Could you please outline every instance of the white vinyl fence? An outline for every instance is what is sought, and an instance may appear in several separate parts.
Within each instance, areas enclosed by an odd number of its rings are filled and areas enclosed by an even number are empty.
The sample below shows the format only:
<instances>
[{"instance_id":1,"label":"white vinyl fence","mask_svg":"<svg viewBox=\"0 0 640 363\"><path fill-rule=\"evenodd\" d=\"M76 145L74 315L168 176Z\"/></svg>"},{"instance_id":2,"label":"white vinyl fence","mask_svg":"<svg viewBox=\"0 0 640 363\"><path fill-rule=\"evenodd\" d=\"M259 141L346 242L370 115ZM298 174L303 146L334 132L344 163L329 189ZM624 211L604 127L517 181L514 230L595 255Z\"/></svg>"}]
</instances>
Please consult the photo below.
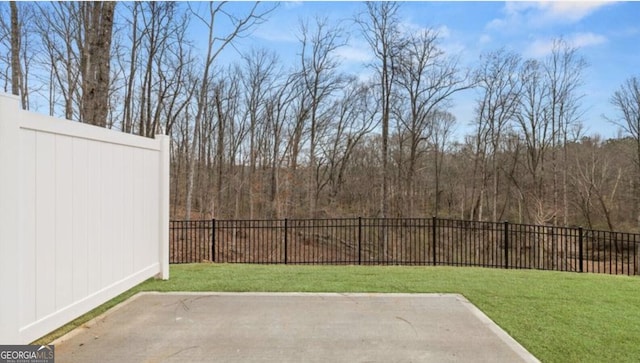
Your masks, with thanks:
<instances>
[{"instance_id":1,"label":"white vinyl fence","mask_svg":"<svg viewBox=\"0 0 640 363\"><path fill-rule=\"evenodd\" d=\"M154 275L168 280L169 168L169 137L162 134L150 139L20 110L18 97L0 94L0 344L27 344L50 332Z\"/></svg>"}]
</instances>

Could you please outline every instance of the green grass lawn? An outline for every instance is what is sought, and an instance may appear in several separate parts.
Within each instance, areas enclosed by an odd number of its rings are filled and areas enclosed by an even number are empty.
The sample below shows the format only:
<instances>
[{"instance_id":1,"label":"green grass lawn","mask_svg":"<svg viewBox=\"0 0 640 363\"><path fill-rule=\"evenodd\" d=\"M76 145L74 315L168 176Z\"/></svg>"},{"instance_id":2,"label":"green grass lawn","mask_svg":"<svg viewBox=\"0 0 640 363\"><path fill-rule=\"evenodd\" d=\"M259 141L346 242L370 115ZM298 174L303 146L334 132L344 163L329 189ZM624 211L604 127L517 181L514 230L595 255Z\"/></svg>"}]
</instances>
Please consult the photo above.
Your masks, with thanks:
<instances>
[{"instance_id":1,"label":"green grass lawn","mask_svg":"<svg viewBox=\"0 0 640 363\"><path fill-rule=\"evenodd\" d=\"M171 277L169 281L149 280L35 343L40 344L48 343L140 291L313 292L375 292L398 293L461 293L543 362L640 362L640 279L636 277L539 271L446 267L321 266L263 265L192 264L171 266Z\"/></svg>"}]
</instances>

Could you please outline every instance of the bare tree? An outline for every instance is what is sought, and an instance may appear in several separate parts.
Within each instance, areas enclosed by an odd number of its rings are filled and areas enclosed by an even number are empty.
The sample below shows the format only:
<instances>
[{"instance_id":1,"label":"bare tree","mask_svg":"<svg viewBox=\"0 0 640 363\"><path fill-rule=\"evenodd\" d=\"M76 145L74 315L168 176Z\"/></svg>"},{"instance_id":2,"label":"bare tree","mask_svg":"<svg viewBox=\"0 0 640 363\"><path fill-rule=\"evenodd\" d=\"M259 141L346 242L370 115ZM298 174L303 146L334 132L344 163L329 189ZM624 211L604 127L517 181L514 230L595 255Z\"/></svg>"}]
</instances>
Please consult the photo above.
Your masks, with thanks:
<instances>
[{"instance_id":1,"label":"bare tree","mask_svg":"<svg viewBox=\"0 0 640 363\"><path fill-rule=\"evenodd\" d=\"M478 142L487 144L484 152L490 159L492 180L492 221L498 221L499 170L498 152L509 123L515 120L515 116L519 110L522 83L518 80L518 70L520 66L520 56L501 49L481 56L482 63L476 74L476 79L481 95L476 108L477 118L477 132ZM483 160L481 164L483 176L487 177L486 164Z\"/></svg>"},{"instance_id":2,"label":"bare tree","mask_svg":"<svg viewBox=\"0 0 640 363\"><path fill-rule=\"evenodd\" d=\"M394 79L396 75L396 64L403 39L400 29L400 21L398 17L399 4L394 2L366 2L366 12L359 15L356 21L361 26L362 34L371 48L377 61L374 66L378 77L377 85L380 89L380 98L382 137L381 157L382 161L381 175L382 174L380 217L387 217L389 212L388 171L389 145L389 126L392 106L391 102L392 98Z\"/></svg>"},{"instance_id":3,"label":"bare tree","mask_svg":"<svg viewBox=\"0 0 640 363\"><path fill-rule=\"evenodd\" d=\"M308 198L305 192L308 190L308 185L303 185L304 176L301 168L303 157L302 152L308 136L308 128L305 126L309 118L309 109L308 94L305 90L305 84L303 80L299 80L290 84L295 90L295 96L293 100L293 106L292 116L288 123L287 132L287 136L289 141L288 148L289 171L287 177L290 188L289 195L289 205L300 205L302 211ZM308 216L308 211L302 212L295 215ZM293 73L300 73L300 69L293 69Z\"/></svg>"},{"instance_id":4,"label":"bare tree","mask_svg":"<svg viewBox=\"0 0 640 363\"><path fill-rule=\"evenodd\" d=\"M82 30L82 20L80 16L79 4L71 2L60 2L51 4L38 4L38 14L35 18L34 25L39 36L42 47L42 53L47 58L40 61L48 68L50 73L49 90L49 112L51 116L57 114L56 109L60 98L62 98L63 110L60 114L67 119L81 119L80 107L82 94L81 89L80 51L83 43Z\"/></svg>"},{"instance_id":5,"label":"bare tree","mask_svg":"<svg viewBox=\"0 0 640 363\"><path fill-rule=\"evenodd\" d=\"M558 163L557 151L560 146L562 147L562 159L564 166L562 167L563 225L567 224L568 214L567 191L567 154L566 147L572 126L576 124L581 116L580 103L582 96L578 91L583 82L582 77L583 71L586 67L586 62L578 53L578 49L571 46L562 39L556 39L553 43L552 51L543 66L549 86L548 103L548 115L550 119L552 132L551 145L553 197L553 210L559 210ZM557 225L557 215L553 216L553 224Z\"/></svg>"},{"instance_id":6,"label":"bare tree","mask_svg":"<svg viewBox=\"0 0 640 363\"><path fill-rule=\"evenodd\" d=\"M207 30L207 49L203 66L203 73L199 83L199 88L196 112L194 120L194 129L193 142L196 143L200 141L200 127L208 103L207 96L210 85L210 78L215 61L223 50L236 39L244 37L257 25L265 21L266 17L276 7L271 7L263 11L257 2L252 6L246 15L240 16L234 15L226 10L227 3L223 2L219 3L209 2L206 15L200 15L200 12L192 8L192 13L196 18L200 20ZM192 147L191 150L190 164L187 179L186 216L187 221L190 217L192 204L193 182L195 167L195 154L196 148ZM231 24L231 30L226 33L218 35L215 28L216 20L220 17L225 17Z\"/></svg>"},{"instance_id":7,"label":"bare tree","mask_svg":"<svg viewBox=\"0 0 640 363\"><path fill-rule=\"evenodd\" d=\"M139 2L135 2L132 4L123 5L130 9L130 15L128 19L131 29L129 34L130 40L130 45L128 63L129 66L125 81L126 85L123 101L123 110L122 131L126 133L133 133L133 118L134 88L136 80L137 67L138 59L138 55L141 43L141 37L138 23L140 14L142 10L143 3Z\"/></svg>"},{"instance_id":8,"label":"bare tree","mask_svg":"<svg viewBox=\"0 0 640 363\"><path fill-rule=\"evenodd\" d=\"M409 35L403 43L397 63L397 76L395 80L398 85L397 94L399 99L406 99L406 103L398 101L394 108L394 113L400 125L408 135L409 141L409 157L408 171L406 177L406 188L408 209L409 213L413 213L414 189L419 147L420 142L429 139L435 127L434 122L444 120L437 109L446 109L450 97L457 92L469 88L468 77L459 71L456 59L447 55L438 45L438 33L430 29L425 29L416 34Z\"/></svg>"},{"instance_id":9,"label":"bare tree","mask_svg":"<svg viewBox=\"0 0 640 363\"><path fill-rule=\"evenodd\" d=\"M548 192L545 190L544 177L545 158L553 137L547 101L549 92L548 80L544 75L541 62L534 60L527 60L524 64L520 73L521 80L523 87L520 103L521 111L516 115L517 125L523 136L526 149L526 161L525 165L530 178L529 187L523 188L529 191L528 199L535 208L533 218L539 223L546 223L555 215L556 211L548 209L545 200Z\"/></svg>"},{"instance_id":10,"label":"bare tree","mask_svg":"<svg viewBox=\"0 0 640 363\"><path fill-rule=\"evenodd\" d=\"M6 73L1 74L6 83L5 90L10 92L20 98L22 109L29 109L29 98L31 91L29 82L30 76L29 72L35 53L32 45L33 37L32 27L30 25L33 21L32 5L25 3L18 4L14 1L8 2L9 10L6 19L4 14L5 8L0 9L2 11L0 19L0 43L7 51L7 58L0 63L6 63Z\"/></svg>"},{"instance_id":11,"label":"bare tree","mask_svg":"<svg viewBox=\"0 0 640 363\"><path fill-rule=\"evenodd\" d=\"M245 111L246 115L249 119L249 140L248 151L249 155L248 184L248 196L249 218L253 219L256 215L255 208L255 197L258 192L255 179L256 171L256 166L259 152L259 146L257 139L264 125L265 100L273 87L273 83L276 77L276 72L277 56L265 50L252 50L251 53L243 57L244 61L244 69L242 73L242 83L244 94Z\"/></svg>"},{"instance_id":12,"label":"bare tree","mask_svg":"<svg viewBox=\"0 0 640 363\"><path fill-rule=\"evenodd\" d=\"M309 160L307 180L308 185L307 192L309 214L310 218L315 215L318 193L317 184L318 178L316 160L316 151L319 132L326 126L329 118L324 115L331 111L330 104L331 96L343 85L342 77L338 72L339 63L334 52L340 47L344 45L346 40L342 38L343 29L329 24L328 19L317 17L313 29L306 22L302 22L300 26L301 60L301 74L307 95L304 99L308 102L309 130Z\"/></svg>"},{"instance_id":13,"label":"bare tree","mask_svg":"<svg viewBox=\"0 0 640 363\"><path fill-rule=\"evenodd\" d=\"M637 224L640 228L640 193L637 191L640 190L640 79L637 77L631 77L625 81L613 95L611 99L612 104L618 112L618 116L609 120L621 127L631 138L634 142L635 146L635 157L636 173L635 186L636 206L635 213L637 217Z\"/></svg>"},{"instance_id":14,"label":"bare tree","mask_svg":"<svg viewBox=\"0 0 640 363\"><path fill-rule=\"evenodd\" d=\"M607 228L612 232L615 227L615 223L613 219L613 212L616 208L616 196L619 191L622 178L622 168L613 166L611 158L605 151L601 142L598 138L584 140L581 149L587 149L575 154L576 160L575 172L572 176L572 184L574 188L574 192L579 196L579 206L590 228L594 228L593 223L592 212L595 203L599 206L606 222Z\"/></svg>"},{"instance_id":15,"label":"bare tree","mask_svg":"<svg viewBox=\"0 0 640 363\"><path fill-rule=\"evenodd\" d=\"M217 177L216 184L216 206L213 208L215 215L222 215L224 209L230 209L225 207L224 203L225 199L223 194L226 190L228 200L230 188L230 184L225 182L225 176L229 177L233 175L233 170L238 148L245 133L244 127L236 128L236 121L239 117L239 103L240 99L239 94L240 90L238 68L231 68L221 73L213 88L213 107L215 111L215 118L217 121L217 133L215 163ZM224 168L226 163L229 168Z\"/></svg>"},{"instance_id":16,"label":"bare tree","mask_svg":"<svg viewBox=\"0 0 640 363\"><path fill-rule=\"evenodd\" d=\"M451 136L455 122L455 117L450 113L445 111L433 110L430 114L432 126L432 130L430 140L434 153L433 163L434 167L434 200L433 215L435 216L439 215L440 209L442 189L441 188L441 179L444 157L449 139Z\"/></svg>"},{"instance_id":17,"label":"bare tree","mask_svg":"<svg viewBox=\"0 0 640 363\"><path fill-rule=\"evenodd\" d=\"M115 67L112 84L111 101L116 103L111 107L112 123L119 123L122 131L152 137L161 128L169 133L176 116L175 112L185 108L185 102L193 92L193 82L187 81L193 68L193 44L187 37L187 29L189 25L189 16L175 2L149 3L122 4L120 17L126 20L115 33L113 56Z\"/></svg>"},{"instance_id":18,"label":"bare tree","mask_svg":"<svg viewBox=\"0 0 640 363\"><path fill-rule=\"evenodd\" d=\"M373 66L376 72L377 79L376 83L380 89L381 126L382 130L381 141L381 156L382 164L380 169L381 179L381 187L379 216L385 218L389 216L389 172L388 168L389 158L389 130L392 106L392 98L396 68L397 57L402 46L403 39L400 29L400 21L398 17L399 3L391 2L366 2L366 12L359 15L356 19L361 28L361 32L374 54L376 60ZM388 254L388 247L387 230L382 226L379 232L379 249L385 258Z\"/></svg>"},{"instance_id":19,"label":"bare tree","mask_svg":"<svg viewBox=\"0 0 640 363\"><path fill-rule=\"evenodd\" d=\"M287 125L296 123L296 111L294 107L294 101L300 94L301 90L294 86L298 78L295 72L279 82L266 100L265 118L266 124L266 133L261 137L270 139L264 143L270 146L266 151L266 159L263 165L268 166L269 171L268 173L269 189L268 193L269 206L267 214L270 218L280 218L287 213L287 208L286 204L288 200L287 195L282 192L281 183L281 169L293 141L291 138L285 139ZM290 186L288 192L292 191Z\"/></svg>"},{"instance_id":20,"label":"bare tree","mask_svg":"<svg viewBox=\"0 0 640 363\"><path fill-rule=\"evenodd\" d=\"M242 193L245 183L245 166L242 154L242 148L249 131L249 124L242 108L242 73L242 67L235 65L228 70L229 75L227 78L226 97L221 98L221 108L224 112L222 113L227 136L226 150L228 170L226 174L226 209L230 211L234 210L233 218L239 218L242 198Z\"/></svg>"},{"instance_id":21,"label":"bare tree","mask_svg":"<svg viewBox=\"0 0 640 363\"><path fill-rule=\"evenodd\" d=\"M339 208L338 195L345 192L344 187L353 153L359 147L366 136L379 124L376 119L377 109L376 100L369 85L359 83L352 79L343 92L343 97L335 101L332 109L335 111L329 129L333 131L325 133L323 139L319 141L321 160L318 167L318 180L316 186L319 194L327 185L329 189L327 205L333 210Z\"/></svg>"}]
</instances>

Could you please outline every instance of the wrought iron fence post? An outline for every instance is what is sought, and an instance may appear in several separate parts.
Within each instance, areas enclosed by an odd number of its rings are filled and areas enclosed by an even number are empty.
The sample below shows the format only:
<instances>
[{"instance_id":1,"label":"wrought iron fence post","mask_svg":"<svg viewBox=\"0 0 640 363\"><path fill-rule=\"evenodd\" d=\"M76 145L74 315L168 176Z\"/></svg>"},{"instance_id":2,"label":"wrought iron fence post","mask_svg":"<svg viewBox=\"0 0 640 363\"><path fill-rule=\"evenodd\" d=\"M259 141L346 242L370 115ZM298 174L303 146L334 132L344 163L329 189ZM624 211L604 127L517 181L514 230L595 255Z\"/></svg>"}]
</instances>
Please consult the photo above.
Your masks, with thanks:
<instances>
[{"instance_id":1,"label":"wrought iron fence post","mask_svg":"<svg viewBox=\"0 0 640 363\"><path fill-rule=\"evenodd\" d=\"M579 272L583 272L583 228L581 227L578 228L579 238Z\"/></svg>"},{"instance_id":2,"label":"wrought iron fence post","mask_svg":"<svg viewBox=\"0 0 640 363\"><path fill-rule=\"evenodd\" d=\"M362 218L360 217L358 217L358 265L361 265L361 245L362 227Z\"/></svg>"},{"instance_id":3,"label":"wrought iron fence post","mask_svg":"<svg viewBox=\"0 0 640 363\"><path fill-rule=\"evenodd\" d=\"M212 219L211 238L211 261L214 262L215 262L215 219Z\"/></svg>"},{"instance_id":4,"label":"wrought iron fence post","mask_svg":"<svg viewBox=\"0 0 640 363\"><path fill-rule=\"evenodd\" d=\"M287 262L287 254L288 234L288 219L285 218L284 221L284 263L286 266Z\"/></svg>"},{"instance_id":5,"label":"wrought iron fence post","mask_svg":"<svg viewBox=\"0 0 640 363\"><path fill-rule=\"evenodd\" d=\"M508 258L509 238L509 233L508 225L509 227L508 221L504 221L504 268L507 269L509 268Z\"/></svg>"},{"instance_id":6,"label":"wrought iron fence post","mask_svg":"<svg viewBox=\"0 0 640 363\"><path fill-rule=\"evenodd\" d=\"M637 242L635 237L633 237L634 246L633 251L633 274L636 275L640 274L640 269L637 267L640 267L638 263L638 247L640 244Z\"/></svg>"},{"instance_id":7,"label":"wrought iron fence post","mask_svg":"<svg viewBox=\"0 0 640 363\"><path fill-rule=\"evenodd\" d=\"M432 248L433 254L432 258L433 266L437 266L436 247L436 238L437 234L436 227L436 223L437 219L434 215L432 218Z\"/></svg>"}]
</instances>

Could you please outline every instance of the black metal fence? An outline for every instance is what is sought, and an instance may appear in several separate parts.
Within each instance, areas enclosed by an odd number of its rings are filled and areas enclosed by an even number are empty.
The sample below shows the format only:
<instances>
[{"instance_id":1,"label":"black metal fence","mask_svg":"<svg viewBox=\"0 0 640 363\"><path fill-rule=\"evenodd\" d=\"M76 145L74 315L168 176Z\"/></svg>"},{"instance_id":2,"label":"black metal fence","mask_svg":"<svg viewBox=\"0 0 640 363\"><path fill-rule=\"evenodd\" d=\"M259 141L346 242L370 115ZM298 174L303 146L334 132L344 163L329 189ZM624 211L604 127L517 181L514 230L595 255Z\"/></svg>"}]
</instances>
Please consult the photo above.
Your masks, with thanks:
<instances>
[{"instance_id":1,"label":"black metal fence","mask_svg":"<svg viewBox=\"0 0 640 363\"><path fill-rule=\"evenodd\" d=\"M170 263L187 263L207 261L226 263L299 264L417 265L441 265L550 270L635 275L640 274L640 234L548 226L441 219L437 218L409 219L350 218L343 219L225 220L170 221Z\"/></svg>"}]
</instances>

